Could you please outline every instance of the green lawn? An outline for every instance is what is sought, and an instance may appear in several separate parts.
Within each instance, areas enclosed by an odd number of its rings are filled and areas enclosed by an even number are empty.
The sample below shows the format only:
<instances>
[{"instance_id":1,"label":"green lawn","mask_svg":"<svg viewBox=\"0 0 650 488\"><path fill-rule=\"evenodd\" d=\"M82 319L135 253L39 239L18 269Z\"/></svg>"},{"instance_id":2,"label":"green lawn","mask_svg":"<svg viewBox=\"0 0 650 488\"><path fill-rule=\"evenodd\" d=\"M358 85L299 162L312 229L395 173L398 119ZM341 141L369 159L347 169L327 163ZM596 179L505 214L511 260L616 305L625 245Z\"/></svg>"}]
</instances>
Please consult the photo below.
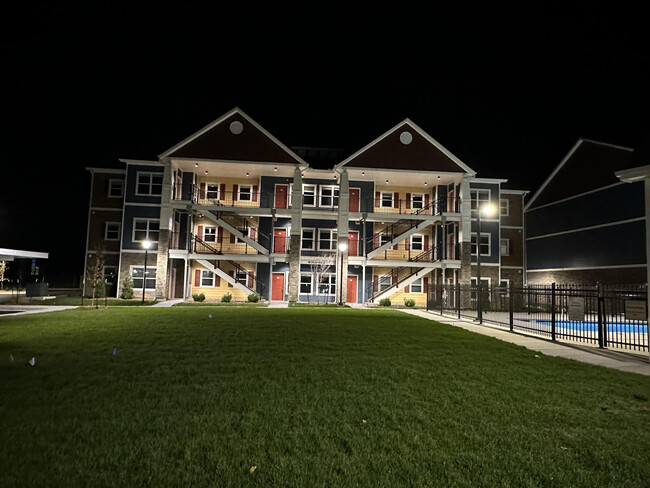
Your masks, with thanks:
<instances>
[{"instance_id":1,"label":"green lawn","mask_svg":"<svg viewBox=\"0 0 650 488\"><path fill-rule=\"evenodd\" d=\"M467 486L472 487L647 487L650 480L650 378L544 356L520 347L394 311L323 308L264 309L243 307L202 308L198 307L77 309L75 310L0 319L0 484L3 488L52 486L73 487L135 486L224 487L234 486L331 487ZM37 366L25 365L34 355Z\"/></svg>"}]
</instances>

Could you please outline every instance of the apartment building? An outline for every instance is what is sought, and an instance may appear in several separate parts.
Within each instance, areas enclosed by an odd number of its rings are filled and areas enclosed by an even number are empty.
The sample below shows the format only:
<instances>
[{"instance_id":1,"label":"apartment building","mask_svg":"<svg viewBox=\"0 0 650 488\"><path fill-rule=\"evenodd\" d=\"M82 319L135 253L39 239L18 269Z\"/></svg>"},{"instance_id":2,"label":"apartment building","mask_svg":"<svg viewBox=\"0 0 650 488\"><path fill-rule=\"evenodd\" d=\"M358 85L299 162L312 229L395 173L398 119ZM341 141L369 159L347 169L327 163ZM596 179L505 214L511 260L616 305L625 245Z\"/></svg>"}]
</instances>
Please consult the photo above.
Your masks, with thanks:
<instances>
[{"instance_id":1,"label":"apartment building","mask_svg":"<svg viewBox=\"0 0 650 488\"><path fill-rule=\"evenodd\" d=\"M523 284L523 198L526 192L503 188L507 180L482 178L408 118L328 169L313 168L298 152L286 146L237 107L161 154L156 161L121 160L125 164L118 257L115 293L119 295L125 276L132 276L136 292L150 298L191 298L196 292L217 300L229 292L235 300L244 300L254 292L269 301L361 303L376 303L384 297L399 305L407 297L424 306L428 284L470 283L476 275L476 252L481 252L481 279L493 284ZM95 235L110 221L91 210L100 208L92 199L88 235ZM478 209L489 203L499 210L492 216L483 216L479 233ZM110 177L93 167L93 188ZM150 243L145 271L143 243ZM96 242L90 239L87 256Z\"/></svg>"}]
</instances>

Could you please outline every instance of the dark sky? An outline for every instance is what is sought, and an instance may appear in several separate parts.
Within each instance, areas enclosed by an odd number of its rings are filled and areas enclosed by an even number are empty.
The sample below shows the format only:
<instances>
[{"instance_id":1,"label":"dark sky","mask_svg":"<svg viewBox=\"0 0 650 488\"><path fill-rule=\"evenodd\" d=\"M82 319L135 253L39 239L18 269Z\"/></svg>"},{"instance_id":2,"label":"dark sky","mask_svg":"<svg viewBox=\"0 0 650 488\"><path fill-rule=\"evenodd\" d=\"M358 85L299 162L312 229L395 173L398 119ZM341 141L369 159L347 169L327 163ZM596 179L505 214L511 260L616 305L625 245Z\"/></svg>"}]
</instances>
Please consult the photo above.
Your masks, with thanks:
<instances>
[{"instance_id":1,"label":"dark sky","mask_svg":"<svg viewBox=\"0 0 650 488\"><path fill-rule=\"evenodd\" d=\"M0 200L0 246L50 252L47 279L54 283L82 273L89 188L88 166L119 166L118 158L153 158L237 105L287 145L340 147L353 152L408 117L482 176L508 178L511 186L534 191L580 137L633 148L649 130L650 84L645 15L638 10L598 11L590 4L569 9L546 2L495 10L463 4L455 11L396 4L353 12L347 4L307 4L303 7L258 7L250 3L208 11L179 2L123 5L119 2L90 2L82 6L30 5L5 12L2 33L4 104L2 109L4 162Z\"/></svg>"}]
</instances>

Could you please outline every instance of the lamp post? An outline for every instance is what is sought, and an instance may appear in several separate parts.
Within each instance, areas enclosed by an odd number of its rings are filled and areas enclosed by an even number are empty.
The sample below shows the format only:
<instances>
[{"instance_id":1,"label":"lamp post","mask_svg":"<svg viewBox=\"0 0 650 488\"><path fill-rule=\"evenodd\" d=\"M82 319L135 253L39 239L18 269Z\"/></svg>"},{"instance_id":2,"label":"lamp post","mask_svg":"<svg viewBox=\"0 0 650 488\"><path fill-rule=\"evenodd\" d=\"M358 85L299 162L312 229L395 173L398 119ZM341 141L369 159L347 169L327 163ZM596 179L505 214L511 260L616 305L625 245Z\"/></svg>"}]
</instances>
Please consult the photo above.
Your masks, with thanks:
<instances>
[{"instance_id":1,"label":"lamp post","mask_svg":"<svg viewBox=\"0 0 650 488\"><path fill-rule=\"evenodd\" d=\"M344 305L343 289L342 285L343 277L343 256L348 247L347 243L341 242L338 246L339 251L340 255L340 279L338 287L339 289L339 297L340 295L339 305Z\"/></svg>"},{"instance_id":2,"label":"lamp post","mask_svg":"<svg viewBox=\"0 0 650 488\"><path fill-rule=\"evenodd\" d=\"M487 203L481 206L478 206L477 211L477 237L476 241L477 247L477 290L477 312L479 323L482 323L482 297L481 293L482 289L481 274L481 229L482 231L481 217L482 213L487 217L494 215L495 208L491 203Z\"/></svg>"},{"instance_id":3,"label":"lamp post","mask_svg":"<svg viewBox=\"0 0 650 488\"><path fill-rule=\"evenodd\" d=\"M152 244L149 240L145 240L142 244L143 249L144 247L145 253L144 263L143 278L143 285L142 300L142 304L144 304L145 298L146 283L147 265L147 256L148 250L151 246Z\"/></svg>"}]
</instances>

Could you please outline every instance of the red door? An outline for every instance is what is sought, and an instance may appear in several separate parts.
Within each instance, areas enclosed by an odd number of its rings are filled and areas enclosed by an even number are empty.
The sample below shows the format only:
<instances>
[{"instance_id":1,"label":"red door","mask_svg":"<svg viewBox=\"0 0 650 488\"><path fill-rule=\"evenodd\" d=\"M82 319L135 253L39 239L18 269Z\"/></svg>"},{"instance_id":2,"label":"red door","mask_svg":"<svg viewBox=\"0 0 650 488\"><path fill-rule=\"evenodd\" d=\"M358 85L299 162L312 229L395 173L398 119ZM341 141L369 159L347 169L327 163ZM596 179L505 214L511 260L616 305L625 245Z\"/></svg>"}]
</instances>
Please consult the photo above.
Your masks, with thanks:
<instances>
[{"instance_id":1,"label":"red door","mask_svg":"<svg viewBox=\"0 0 650 488\"><path fill-rule=\"evenodd\" d=\"M282 254L286 253L287 248L286 244L287 240L287 233L286 229L280 228L275 228L274 231L274 239L273 252Z\"/></svg>"},{"instance_id":2,"label":"red door","mask_svg":"<svg viewBox=\"0 0 650 488\"><path fill-rule=\"evenodd\" d=\"M278 301L283 301L284 297L284 273L272 273L272 293L271 300Z\"/></svg>"},{"instance_id":3,"label":"red door","mask_svg":"<svg viewBox=\"0 0 650 488\"><path fill-rule=\"evenodd\" d=\"M347 290L346 303L357 303L357 276L349 275L347 279Z\"/></svg>"},{"instance_id":4,"label":"red door","mask_svg":"<svg viewBox=\"0 0 650 488\"><path fill-rule=\"evenodd\" d=\"M359 234L358 232L349 232L348 235L349 242L348 251L348 255L351 256L358 256L359 240L358 238Z\"/></svg>"},{"instance_id":5,"label":"red door","mask_svg":"<svg viewBox=\"0 0 650 488\"><path fill-rule=\"evenodd\" d=\"M356 188L353 188L349 189L349 211L352 212L359 212L360 193L360 189Z\"/></svg>"},{"instance_id":6,"label":"red door","mask_svg":"<svg viewBox=\"0 0 650 488\"><path fill-rule=\"evenodd\" d=\"M286 209L288 201L288 185L275 185L275 208Z\"/></svg>"}]
</instances>

